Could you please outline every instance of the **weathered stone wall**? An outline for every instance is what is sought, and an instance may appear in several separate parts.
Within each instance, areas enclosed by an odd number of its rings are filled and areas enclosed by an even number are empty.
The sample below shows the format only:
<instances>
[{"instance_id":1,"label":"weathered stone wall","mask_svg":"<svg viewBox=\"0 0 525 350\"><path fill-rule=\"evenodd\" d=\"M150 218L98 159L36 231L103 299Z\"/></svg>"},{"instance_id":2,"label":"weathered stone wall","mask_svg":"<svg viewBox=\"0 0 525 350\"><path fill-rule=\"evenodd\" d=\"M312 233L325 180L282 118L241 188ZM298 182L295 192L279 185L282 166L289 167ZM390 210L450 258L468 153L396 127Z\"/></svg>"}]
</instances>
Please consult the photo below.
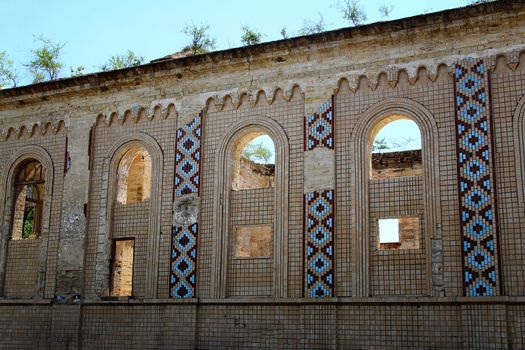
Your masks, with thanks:
<instances>
[{"instance_id":1,"label":"weathered stone wall","mask_svg":"<svg viewBox=\"0 0 525 350\"><path fill-rule=\"evenodd\" d=\"M0 91L0 348L330 348L524 348L525 282L523 247L525 192L523 183L525 148L525 2L504 0L479 6L180 59L161 61L144 66ZM498 225L498 290L490 297L465 297L461 225L456 116L455 63L468 56L482 58L488 71L494 169L495 213ZM198 221L195 298L175 300L169 296L172 275L174 182L176 172L175 149L178 128L202 115L200 189L192 202ZM30 241L9 241L12 199L10 173L18 157L41 156L51 180L46 194L42 238ZM367 147L373 127L401 116L415 119L422 132L421 166L410 176L370 179L371 158ZM334 224L332 254L331 297L323 299L308 298L305 274L307 247L305 207L308 192L333 190L330 224ZM246 132L269 133L276 146L275 187L230 192L233 143ZM151 198L140 203L116 204L116 169L126 149L142 146L151 154ZM125 301L108 300L112 239L135 238L133 297ZM419 246L414 249L380 250L377 243L377 219L391 217L418 217L420 227ZM255 259L234 259L236 225L265 225L273 227L272 256ZM305 150L305 119L328 100L332 102L334 122L333 146Z\"/></svg>"}]
</instances>

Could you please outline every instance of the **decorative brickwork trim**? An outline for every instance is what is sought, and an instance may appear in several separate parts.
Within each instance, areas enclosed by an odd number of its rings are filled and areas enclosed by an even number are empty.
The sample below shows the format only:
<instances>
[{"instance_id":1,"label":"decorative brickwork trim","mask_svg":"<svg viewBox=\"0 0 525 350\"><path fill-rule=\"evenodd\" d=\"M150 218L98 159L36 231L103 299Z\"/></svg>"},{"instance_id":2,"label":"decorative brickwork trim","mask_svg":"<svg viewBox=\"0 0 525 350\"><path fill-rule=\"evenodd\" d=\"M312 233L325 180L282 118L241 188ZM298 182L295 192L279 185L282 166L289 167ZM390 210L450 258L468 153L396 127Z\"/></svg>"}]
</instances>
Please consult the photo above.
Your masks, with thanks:
<instances>
[{"instance_id":1,"label":"decorative brickwork trim","mask_svg":"<svg viewBox=\"0 0 525 350\"><path fill-rule=\"evenodd\" d=\"M475 59L469 58L456 64L454 74L455 90L458 185L460 212L460 226L462 235L464 292L466 296L491 296L499 294L498 285L499 276L497 258L497 215L495 201L492 131L491 119L489 79L487 69L482 59Z\"/></svg>"},{"instance_id":2,"label":"decorative brickwork trim","mask_svg":"<svg viewBox=\"0 0 525 350\"><path fill-rule=\"evenodd\" d=\"M196 282L196 269L198 229L198 222L189 226L183 227L177 226L173 227L171 248L170 281L170 297L175 298L190 298L195 296Z\"/></svg>"},{"instance_id":3,"label":"decorative brickwork trim","mask_svg":"<svg viewBox=\"0 0 525 350\"><path fill-rule=\"evenodd\" d=\"M312 114L307 117L305 129L306 133L306 150L312 150L318 147L325 147L330 149L334 149L334 120L333 97L332 97L321 106L318 111Z\"/></svg>"},{"instance_id":4,"label":"decorative brickwork trim","mask_svg":"<svg viewBox=\"0 0 525 350\"><path fill-rule=\"evenodd\" d=\"M327 190L325 191L316 191L305 195L306 209L306 235L305 239L306 249L306 293L308 297L316 298L325 297L332 297L334 293L334 204L334 190Z\"/></svg>"},{"instance_id":5,"label":"decorative brickwork trim","mask_svg":"<svg viewBox=\"0 0 525 350\"><path fill-rule=\"evenodd\" d=\"M196 273L197 251L198 223L194 223L186 226L173 226L172 230L170 264L170 298L191 298L196 296ZM203 113L201 112L197 117L177 130L175 161L175 172L174 199L189 195L198 195L200 191L200 175L201 153L202 125Z\"/></svg>"},{"instance_id":6,"label":"decorative brickwork trim","mask_svg":"<svg viewBox=\"0 0 525 350\"><path fill-rule=\"evenodd\" d=\"M333 188L305 193L304 203L305 231L304 287L306 296L311 298L334 297L334 237L335 227L334 223L335 213L335 192ZM322 147L335 150L334 137L335 116L334 111L334 97L332 96L314 113L305 118L305 151L312 151L317 148Z\"/></svg>"}]
</instances>

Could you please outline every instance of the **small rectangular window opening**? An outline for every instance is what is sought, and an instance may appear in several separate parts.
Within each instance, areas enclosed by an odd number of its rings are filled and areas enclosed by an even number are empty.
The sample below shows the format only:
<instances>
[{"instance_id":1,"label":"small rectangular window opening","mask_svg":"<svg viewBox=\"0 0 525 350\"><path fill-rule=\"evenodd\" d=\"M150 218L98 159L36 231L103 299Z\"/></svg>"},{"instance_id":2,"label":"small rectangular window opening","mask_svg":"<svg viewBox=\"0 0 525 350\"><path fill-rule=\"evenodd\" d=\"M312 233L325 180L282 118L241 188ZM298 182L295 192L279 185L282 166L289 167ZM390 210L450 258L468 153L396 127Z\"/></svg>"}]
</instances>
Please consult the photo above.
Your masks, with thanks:
<instances>
[{"instance_id":1,"label":"small rectangular window opening","mask_svg":"<svg viewBox=\"0 0 525 350\"><path fill-rule=\"evenodd\" d=\"M378 242L378 249L383 250L410 249L419 249L420 226L418 217L401 217L399 218L387 218L378 220L379 233Z\"/></svg>"},{"instance_id":2,"label":"small rectangular window opening","mask_svg":"<svg viewBox=\"0 0 525 350\"><path fill-rule=\"evenodd\" d=\"M272 240L272 227L268 225L262 225L260 226L245 226L237 227L235 240L235 258L262 258L271 257L273 248Z\"/></svg>"},{"instance_id":3,"label":"small rectangular window opening","mask_svg":"<svg viewBox=\"0 0 525 350\"><path fill-rule=\"evenodd\" d=\"M113 256L111 270L111 277L110 296L132 296L133 290L132 286L133 282L134 247L134 239L120 239L118 240L114 240L113 249Z\"/></svg>"}]
</instances>

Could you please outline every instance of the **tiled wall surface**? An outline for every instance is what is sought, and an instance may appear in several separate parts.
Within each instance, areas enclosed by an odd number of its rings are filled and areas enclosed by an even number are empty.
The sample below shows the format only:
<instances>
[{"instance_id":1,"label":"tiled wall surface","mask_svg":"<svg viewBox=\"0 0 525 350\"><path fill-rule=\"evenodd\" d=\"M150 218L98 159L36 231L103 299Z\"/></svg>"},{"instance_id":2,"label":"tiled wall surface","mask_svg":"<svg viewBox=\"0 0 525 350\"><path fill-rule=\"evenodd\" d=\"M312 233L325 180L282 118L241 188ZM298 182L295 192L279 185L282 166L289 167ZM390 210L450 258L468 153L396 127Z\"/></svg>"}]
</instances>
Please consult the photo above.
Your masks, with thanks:
<instances>
[{"instance_id":1,"label":"tiled wall surface","mask_svg":"<svg viewBox=\"0 0 525 350\"><path fill-rule=\"evenodd\" d=\"M524 328L525 305L440 303L411 303L403 305L395 303L341 303L232 304L142 304L132 305L124 304L54 305L3 305L0 320L4 326L0 329L1 347L7 349L69 349L73 348L92 349L224 349L345 349L396 348L419 349L423 348L440 349L521 349L525 345Z\"/></svg>"},{"instance_id":2,"label":"tiled wall surface","mask_svg":"<svg viewBox=\"0 0 525 350\"><path fill-rule=\"evenodd\" d=\"M397 67L399 52L368 52L376 67L354 81L341 77L349 72L361 75L368 65L330 56L353 49L353 42L336 43L331 50L312 46L312 56L272 56L244 77L241 67L213 67L208 85L195 78L179 92L171 76L148 77L133 92L101 90L79 99L73 90L67 103L79 103L85 108L90 144L69 159L86 174L85 229L67 231L83 244L84 258L67 256L68 241L62 239L67 221L63 218L62 193L77 193L64 187L67 138L81 119L73 119L52 132L31 132L21 127L0 132L0 177L8 173L11 157L24 146L41 147L50 155L54 176L47 236L33 241L6 241L0 248L0 268L5 258L4 288L0 292L0 349L159 349L378 349L382 348L481 349L525 349L525 184L525 53L502 47L502 56L494 55L493 43L523 44L523 16L511 15L520 9L518 2L500 0L504 10L489 16L476 12L472 20L504 18L500 40L458 22L458 50L438 49L420 54L414 62L401 54L407 67ZM275 173L283 175L273 188L232 191L227 177L232 155L219 154L231 130L241 125L255 129L262 120L281 132L275 140L281 158ZM415 112L423 136L421 175L370 180L368 145L371 129L386 118L406 117ZM106 184L116 175L113 160L121 140L152 139L155 156L151 198L141 203L118 204ZM110 299L104 290L110 257L106 243L115 238L135 238L133 298ZM379 218L417 217L420 227L418 247L410 249L381 249L377 243ZM251 225L273 228L271 256L235 258L235 227ZM76 283L80 296L63 298L60 292L59 262L81 260L82 282ZM197 199L197 221L185 226L174 225L174 207L185 196ZM27 111L21 102L0 98L0 112L15 116ZM155 105L160 96L171 104L168 112L137 110L136 102ZM328 167L325 178L311 182L313 158L325 155L318 163ZM46 100L25 102L52 115L56 96ZM0 207L4 209L9 186L0 179ZM292 88L268 92L256 84L277 86L281 83ZM111 112L94 122L95 115L130 108L121 118ZM231 91L248 86L251 91L232 98ZM194 259L182 272L181 257ZM433 27L439 33L423 32L417 37L445 35ZM293 67L286 75L277 63ZM474 38L472 43L463 42L463 33ZM188 143L181 130L194 136ZM10 228L0 227L4 239ZM181 281L191 284L183 291ZM160 229L151 229L157 219ZM2 212L2 221L11 214Z\"/></svg>"}]
</instances>

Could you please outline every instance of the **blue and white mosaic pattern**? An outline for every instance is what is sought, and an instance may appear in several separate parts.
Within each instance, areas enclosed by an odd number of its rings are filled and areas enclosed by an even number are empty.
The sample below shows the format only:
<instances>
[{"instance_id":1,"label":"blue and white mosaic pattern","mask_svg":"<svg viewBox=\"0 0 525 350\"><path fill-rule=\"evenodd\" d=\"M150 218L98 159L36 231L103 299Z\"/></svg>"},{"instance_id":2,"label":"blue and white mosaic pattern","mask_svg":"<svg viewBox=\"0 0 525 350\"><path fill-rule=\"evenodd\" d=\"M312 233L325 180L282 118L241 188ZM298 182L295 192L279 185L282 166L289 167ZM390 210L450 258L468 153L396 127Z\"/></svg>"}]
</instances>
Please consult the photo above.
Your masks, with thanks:
<instances>
[{"instance_id":1,"label":"blue and white mosaic pattern","mask_svg":"<svg viewBox=\"0 0 525 350\"><path fill-rule=\"evenodd\" d=\"M172 229L171 246L170 267L170 296L173 298L190 298L195 297L196 281L197 244L198 230L198 223L187 226L174 226ZM177 130L175 162L175 173L174 196L178 197L193 194L199 194L200 184L201 141L202 137L202 115L199 115L190 122Z\"/></svg>"},{"instance_id":2,"label":"blue and white mosaic pattern","mask_svg":"<svg viewBox=\"0 0 525 350\"><path fill-rule=\"evenodd\" d=\"M332 297L334 288L334 271L333 267L334 255L333 241L334 227L334 190L327 190L325 191L317 191L306 194L306 201L305 199L307 213L306 220L306 290L307 296L313 298Z\"/></svg>"},{"instance_id":3,"label":"blue and white mosaic pattern","mask_svg":"<svg viewBox=\"0 0 525 350\"><path fill-rule=\"evenodd\" d=\"M176 152L175 159L175 195L178 196L199 192L199 187L200 181L199 177L200 173L201 145L201 116L199 115L190 122L177 130Z\"/></svg>"},{"instance_id":4,"label":"blue and white mosaic pattern","mask_svg":"<svg viewBox=\"0 0 525 350\"><path fill-rule=\"evenodd\" d=\"M497 239L493 183L492 164L492 151L490 121L490 105L488 99L488 80L486 68L482 60L469 59L456 64L454 78L455 83L456 121L456 131L458 162L459 190L463 247L464 285L465 296L491 296L497 294L498 278L496 246Z\"/></svg>"},{"instance_id":5,"label":"blue and white mosaic pattern","mask_svg":"<svg viewBox=\"0 0 525 350\"><path fill-rule=\"evenodd\" d=\"M333 99L331 98L322 105L318 112L306 117L306 150L312 150L318 147L325 147L330 149L334 149L334 122L333 103Z\"/></svg>"}]
</instances>

